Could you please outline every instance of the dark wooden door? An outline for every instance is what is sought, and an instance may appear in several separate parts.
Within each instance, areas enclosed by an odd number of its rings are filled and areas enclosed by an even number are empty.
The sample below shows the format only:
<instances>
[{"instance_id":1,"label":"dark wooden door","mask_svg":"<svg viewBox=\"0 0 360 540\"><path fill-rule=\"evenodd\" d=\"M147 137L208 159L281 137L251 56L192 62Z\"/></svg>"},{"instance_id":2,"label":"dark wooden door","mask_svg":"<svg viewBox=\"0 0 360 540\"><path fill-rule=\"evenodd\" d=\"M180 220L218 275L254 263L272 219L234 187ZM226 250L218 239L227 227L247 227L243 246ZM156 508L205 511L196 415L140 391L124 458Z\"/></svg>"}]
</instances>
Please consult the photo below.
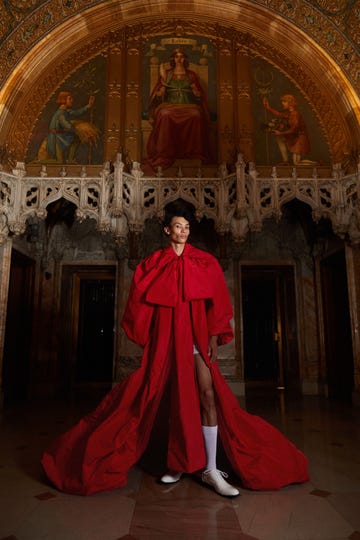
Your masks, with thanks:
<instances>
[{"instance_id":1,"label":"dark wooden door","mask_svg":"<svg viewBox=\"0 0 360 540\"><path fill-rule=\"evenodd\" d=\"M62 393L70 393L81 390L90 395L94 394L94 398L111 387L113 376L113 367L115 304L116 272L115 266L90 266L64 265L62 272L61 305L60 316L61 331L63 338L59 344L59 353L58 386Z\"/></svg>"},{"instance_id":2,"label":"dark wooden door","mask_svg":"<svg viewBox=\"0 0 360 540\"><path fill-rule=\"evenodd\" d=\"M114 280L104 279L84 279L80 279L78 329L76 364L75 377L76 382L112 382L114 329L114 312L115 284Z\"/></svg>"},{"instance_id":3,"label":"dark wooden door","mask_svg":"<svg viewBox=\"0 0 360 540\"><path fill-rule=\"evenodd\" d=\"M275 338L276 326L276 287L273 279L256 279L252 278L248 275L243 281L243 321L244 335L244 370L245 380L250 381L276 381L278 372L278 358Z\"/></svg>"},{"instance_id":4,"label":"dark wooden door","mask_svg":"<svg viewBox=\"0 0 360 540\"><path fill-rule=\"evenodd\" d=\"M11 259L11 265L5 334L3 371L3 388L5 405L24 400L28 397L28 392L30 372L30 362L32 327L34 279L35 265L33 260L14 250Z\"/></svg>"},{"instance_id":5,"label":"dark wooden door","mask_svg":"<svg viewBox=\"0 0 360 540\"><path fill-rule=\"evenodd\" d=\"M274 388L283 388L294 391L299 389L299 375L295 288L293 266L247 266L242 268L242 291L244 370L245 382L266 383Z\"/></svg>"}]
</instances>

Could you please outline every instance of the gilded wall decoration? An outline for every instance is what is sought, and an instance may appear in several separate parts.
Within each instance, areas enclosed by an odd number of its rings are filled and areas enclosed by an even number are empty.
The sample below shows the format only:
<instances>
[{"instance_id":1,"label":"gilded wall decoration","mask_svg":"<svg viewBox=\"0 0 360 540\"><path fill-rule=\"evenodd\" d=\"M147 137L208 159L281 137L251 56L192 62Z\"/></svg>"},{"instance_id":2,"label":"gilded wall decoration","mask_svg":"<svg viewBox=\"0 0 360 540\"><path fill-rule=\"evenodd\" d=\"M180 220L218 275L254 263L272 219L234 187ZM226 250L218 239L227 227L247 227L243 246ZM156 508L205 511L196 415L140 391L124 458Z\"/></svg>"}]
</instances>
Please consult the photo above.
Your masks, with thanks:
<instances>
[{"instance_id":1,"label":"gilded wall decoration","mask_svg":"<svg viewBox=\"0 0 360 540\"><path fill-rule=\"evenodd\" d=\"M109 129L107 131L107 140L109 143L113 143L114 141L116 144L119 138L120 131L116 124L114 122Z\"/></svg>"},{"instance_id":2,"label":"gilded wall decoration","mask_svg":"<svg viewBox=\"0 0 360 540\"><path fill-rule=\"evenodd\" d=\"M59 87L54 95L45 106L33 131L28 148L26 161L30 163L53 164L65 164L78 163L83 165L103 163L103 123L105 103L105 65L104 58L100 56L81 67L76 73L71 76Z\"/></svg>"},{"instance_id":3,"label":"gilded wall decoration","mask_svg":"<svg viewBox=\"0 0 360 540\"><path fill-rule=\"evenodd\" d=\"M9 133L8 142L13 149L18 160L24 160L27 150L35 125L38 121L39 116L50 98L58 91L62 83L68 79L76 70L96 56L102 53L108 42L104 37L95 40L90 44L78 49L58 63L54 63L53 69L46 72L43 79L36 86L36 90L32 91L28 99L23 101L19 109L10 134Z\"/></svg>"},{"instance_id":4,"label":"gilded wall decoration","mask_svg":"<svg viewBox=\"0 0 360 540\"><path fill-rule=\"evenodd\" d=\"M269 15L280 16L294 24L315 40L336 61L352 82L355 88L360 89L360 62L359 58L360 34L358 30L360 26L360 11L357 0L327 1L300 0L284 2L283 0L252 0L254 6L259 5L269 10ZM0 7L0 45L1 49L0 60L0 87L16 65L35 43L65 21L81 12L99 6L100 10L104 2L95 0L51 0L45 1L37 0L2 0ZM178 27L186 29L188 25L179 20Z\"/></svg>"},{"instance_id":5,"label":"gilded wall decoration","mask_svg":"<svg viewBox=\"0 0 360 540\"><path fill-rule=\"evenodd\" d=\"M166 35L151 39L144 50L142 67L143 75L142 118L144 167L155 173L158 167L166 168L173 164L176 159L192 159L204 164L216 163L215 146L211 138L212 123L216 122L216 56L214 48L207 37ZM176 31L179 35L181 26L177 25Z\"/></svg>"},{"instance_id":6,"label":"gilded wall decoration","mask_svg":"<svg viewBox=\"0 0 360 540\"><path fill-rule=\"evenodd\" d=\"M293 83L288 80L285 76L266 62L254 59L251 66L253 91L252 98L252 107L255 130L255 145L256 163L263 164L321 165L330 163L329 149L320 126L318 120L307 102Z\"/></svg>"},{"instance_id":7,"label":"gilded wall decoration","mask_svg":"<svg viewBox=\"0 0 360 540\"><path fill-rule=\"evenodd\" d=\"M308 157L317 161L341 161L348 150L350 134L347 133L332 104L332 96L323 93L316 82L312 79L312 75L287 56L260 39L215 24L187 21L187 33L178 39L191 39L192 35L203 36L198 40L208 45L208 50L226 49L238 55L240 50L244 50L246 57L262 59L271 66L279 79L281 74L285 77L280 84L281 91L293 93L301 103L301 110L305 110L307 117L315 117L322 129L318 128L321 135L320 140L327 143L330 156L321 150L320 155ZM9 135L8 144L13 148L18 160L21 160L27 147L40 113L51 96L55 95L71 74L88 60L96 55L108 56L107 52L115 46L120 52L131 36L142 44L141 60L147 65L143 70L141 87L138 92L142 94L142 119L141 136L143 140L143 148L142 155L135 155L131 158L140 160L145 156L146 138L150 134L151 126L144 130L144 122L148 121L148 105L152 86L149 67L154 70L155 76L154 83L159 72L159 64L151 64L146 51L150 51L151 43L155 43L161 39L161 35L169 35L169 29L179 28L179 20L166 21L162 20L156 23L150 22L146 24L126 27L96 39L56 64L46 74L44 78L36 88L36 92L30 92L28 101L22 102L13 121L15 128ZM208 95L210 116L214 123L217 115L216 106L216 70L209 77ZM273 107L279 109L281 96L274 93L274 99L271 103ZM35 159L33 141L27 153L27 160ZM121 85L115 81L111 91L117 93L119 101ZM168 46L168 50L162 51L165 60L169 61L169 51L174 49ZM194 34L195 29L202 30L204 34ZM79 100L78 107L84 105L83 100ZM207 63L211 70L212 61ZM120 82L121 76L119 72L118 77Z\"/></svg>"},{"instance_id":8,"label":"gilded wall decoration","mask_svg":"<svg viewBox=\"0 0 360 540\"><path fill-rule=\"evenodd\" d=\"M227 100L232 101L233 99L233 88L232 84L227 81L225 81L221 83L220 88L220 98L223 102Z\"/></svg>"},{"instance_id":9,"label":"gilded wall decoration","mask_svg":"<svg viewBox=\"0 0 360 540\"><path fill-rule=\"evenodd\" d=\"M119 99L121 98L121 83L120 83L115 80L114 80L108 84L108 93L109 97Z\"/></svg>"}]
</instances>

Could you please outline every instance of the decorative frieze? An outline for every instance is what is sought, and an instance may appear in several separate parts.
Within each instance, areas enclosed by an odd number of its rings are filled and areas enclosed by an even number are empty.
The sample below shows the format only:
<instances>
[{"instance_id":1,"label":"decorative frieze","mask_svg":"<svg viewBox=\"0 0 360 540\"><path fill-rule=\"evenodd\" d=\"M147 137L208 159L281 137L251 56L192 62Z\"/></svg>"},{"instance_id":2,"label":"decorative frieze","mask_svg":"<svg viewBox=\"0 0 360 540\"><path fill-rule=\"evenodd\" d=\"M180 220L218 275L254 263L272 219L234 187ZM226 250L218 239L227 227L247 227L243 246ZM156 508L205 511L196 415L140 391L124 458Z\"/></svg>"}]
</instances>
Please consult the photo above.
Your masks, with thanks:
<instances>
[{"instance_id":1,"label":"decorative frieze","mask_svg":"<svg viewBox=\"0 0 360 540\"><path fill-rule=\"evenodd\" d=\"M359 166L356 173L344 176L339 166L334 166L331 178L319 178L315 168L311 178L301 178L294 167L290 177L280 177L273 166L271 178L260 177L253 162L249 167L249 172L245 172L246 164L239 154L235 173L229 174L225 165L219 168L218 177L204 178L199 173L196 177L184 178L180 173L175 177L165 178L160 174L156 177L145 177L139 163L133 162L131 172L125 172L120 153L111 174L107 161L98 178L88 176L83 169L79 178L66 176L66 166L62 177L48 177L42 168L42 175L38 177L28 177L23 163L18 163L11 173L0 171L0 191L1 243L5 242L8 235L19 235L25 232L27 219L34 216L45 220L48 205L62 197L77 206L77 220L94 219L99 230L111 232L120 244L126 243L128 230L142 232L147 219L162 217L165 205L180 198L192 203L195 208L197 218L207 217L213 220L217 231L222 234L230 233L235 243L242 243L246 238L248 231L260 231L264 221L269 218L280 219L283 205L296 198L311 207L314 222L327 217L331 222L334 233L355 245L360 244L360 179Z\"/></svg>"}]
</instances>

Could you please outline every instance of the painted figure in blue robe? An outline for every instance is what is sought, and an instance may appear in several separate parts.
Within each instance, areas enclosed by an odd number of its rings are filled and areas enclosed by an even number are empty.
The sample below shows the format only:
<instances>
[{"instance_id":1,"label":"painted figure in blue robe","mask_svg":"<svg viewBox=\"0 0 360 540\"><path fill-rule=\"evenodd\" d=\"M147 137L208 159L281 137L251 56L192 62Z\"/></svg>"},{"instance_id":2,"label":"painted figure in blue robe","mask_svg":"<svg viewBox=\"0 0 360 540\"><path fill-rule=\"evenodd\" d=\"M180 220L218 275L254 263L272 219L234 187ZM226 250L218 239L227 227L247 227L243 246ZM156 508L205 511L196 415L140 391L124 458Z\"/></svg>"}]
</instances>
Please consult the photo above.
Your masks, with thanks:
<instances>
[{"instance_id":1,"label":"painted figure in blue robe","mask_svg":"<svg viewBox=\"0 0 360 540\"><path fill-rule=\"evenodd\" d=\"M99 130L91 123L82 119L81 118L93 107L95 100L94 96L90 96L88 104L81 108L77 109L72 109L73 101L73 96L71 92L63 91L58 94L57 101L58 107L51 120L49 126L49 132L40 147L38 154L38 158L40 162L71 163L76 163L75 154L81 142L90 145L96 144L99 136Z\"/></svg>"}]
</instances>

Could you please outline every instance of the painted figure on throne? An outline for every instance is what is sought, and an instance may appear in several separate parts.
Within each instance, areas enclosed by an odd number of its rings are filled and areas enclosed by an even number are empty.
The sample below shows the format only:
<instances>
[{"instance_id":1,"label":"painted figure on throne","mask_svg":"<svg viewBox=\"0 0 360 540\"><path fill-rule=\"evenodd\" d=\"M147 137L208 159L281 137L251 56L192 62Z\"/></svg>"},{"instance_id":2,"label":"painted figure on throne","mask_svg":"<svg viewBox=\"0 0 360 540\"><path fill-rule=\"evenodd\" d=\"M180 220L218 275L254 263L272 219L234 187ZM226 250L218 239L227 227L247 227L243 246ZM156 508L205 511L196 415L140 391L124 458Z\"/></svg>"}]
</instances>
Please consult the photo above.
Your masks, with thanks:
<instances>
[{"instance_id":1,"label":"painted figure on throne","mask_svg":"<svg viewBox=\"0 0 360 540\"><path fill-rule=\"evenodd\" d=\"M187 54L182 49L175 49L171 56L170 69L165 69L164 64L160 65L158 81L153 89L150 97L149 114L149 120L152 128L147 145L147 157L143 163L154 170L159 167L166 168L172 165L176 159L193 159L200 160L202 164L210 163L213 159L209 135L210 115L207 97L198 77L194 71L189 68L189 62Z\"/></svg>"}]
</instances>

